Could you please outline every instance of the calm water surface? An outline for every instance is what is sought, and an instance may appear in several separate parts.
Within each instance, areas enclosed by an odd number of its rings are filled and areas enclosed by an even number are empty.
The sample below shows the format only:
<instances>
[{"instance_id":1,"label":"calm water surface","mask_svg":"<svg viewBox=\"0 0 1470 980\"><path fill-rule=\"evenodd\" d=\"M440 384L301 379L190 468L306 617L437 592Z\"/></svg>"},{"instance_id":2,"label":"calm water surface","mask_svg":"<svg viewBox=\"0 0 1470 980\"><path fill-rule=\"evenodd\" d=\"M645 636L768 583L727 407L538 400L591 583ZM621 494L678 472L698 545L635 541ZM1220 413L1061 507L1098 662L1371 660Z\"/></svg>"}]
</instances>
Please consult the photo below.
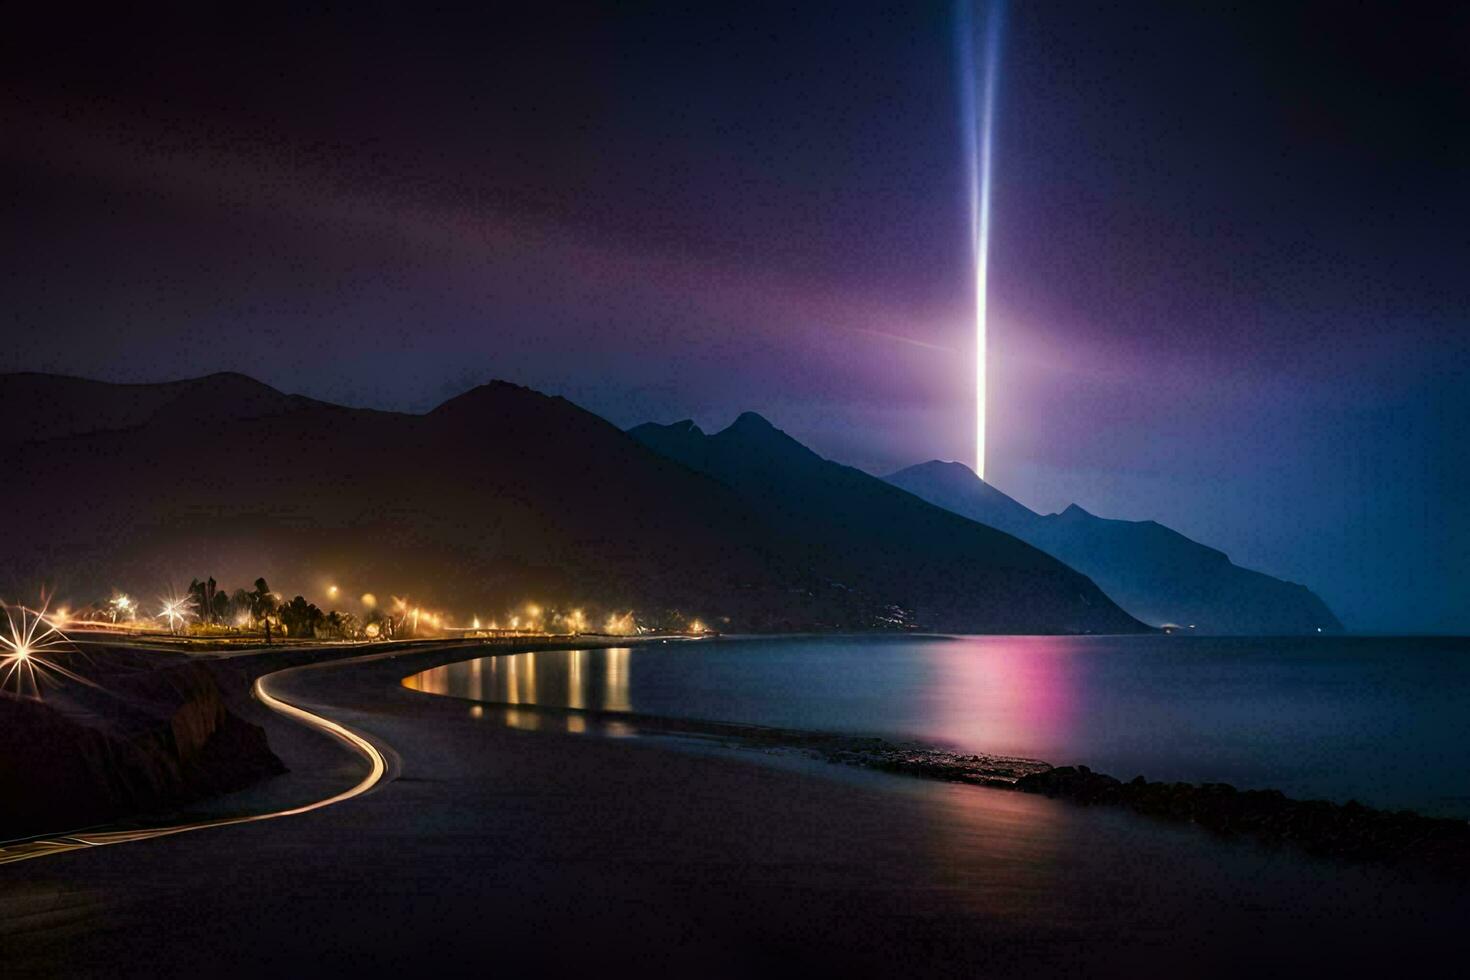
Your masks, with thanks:
<instances>
[{"instance_id":1,"label":"calm water surface","mask_svg":"<svg viewBox=\"0 0 1470 980\"><path fill-rule=\"evenodd\" d=\"M1263 639L1259 638L1149 637L856 637L698 642L623 649L545 652L484 658L437 667L404 682L418 690L495 703L555 706L889 736L976 752L1085 764L1125 779L1141 773L1152 779L1230 782L1242 787L1274 787L1301 798L1350 799L1447 815L1470 816L1470 639L1346 638Z\"/></svg>"}]
</instances>

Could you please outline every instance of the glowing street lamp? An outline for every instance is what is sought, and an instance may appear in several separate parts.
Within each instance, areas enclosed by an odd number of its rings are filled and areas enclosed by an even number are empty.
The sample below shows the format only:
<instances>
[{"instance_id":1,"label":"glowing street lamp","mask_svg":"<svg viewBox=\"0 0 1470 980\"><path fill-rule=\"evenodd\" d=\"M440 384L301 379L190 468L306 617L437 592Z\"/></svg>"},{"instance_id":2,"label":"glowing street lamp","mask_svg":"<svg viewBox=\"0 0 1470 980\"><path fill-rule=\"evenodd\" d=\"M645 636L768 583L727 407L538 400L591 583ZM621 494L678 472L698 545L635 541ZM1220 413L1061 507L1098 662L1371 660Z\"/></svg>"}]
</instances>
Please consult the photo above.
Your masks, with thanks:
<instances>
[{"instance_id":1,"label":"glowing street lamp","mask_svg":"<svg viewBox=\"0 0 1470 980\"><path fill-rule=\"evenodd\" d=\"M116 623L120 615L126 618L131 616L135 608L133 600L124 593L117 593L109 602L112 623Z\"/></svg>"},{"instance_id":2,"label":"glowing street lamp","mask_svg":"<svg viewBox=\"0 0 1470 980\"><path fill-rule=\"evenodd\" d=\"M612 635L632 635L638 632L634 614L631 610L621 615L614 613L609 615L603 631Z\"/></svg>"},{"instance_id":3,"label":"glowing street lamp","mask_svg":"<svg viewBox=\"0 0 1470 980\"><path fill-rule=\"evenodd\" d=\"M166 598L160 600L162 604L159 615L167 621L171 633L176 634L179 626L186 622L191 614L187 607L188 600L184 598Z\"/></svg>"},{"instance_id":4,"label":"glowing street lamp","mask_svg":"<svg viewBox=\"0 0 1470 980\"><path fill-rule=\"evenodd\" d=\"M14 679L16 693L23 696L40 698L40 681L53 681L58 675L91 686L91 682L54 662L50 655L59 652L72 650L70 641L49 621L45 607L39 612L23 607L4 606L6 625L0 632L0 690L7 690Z\"/></svg>"}]
</instances>

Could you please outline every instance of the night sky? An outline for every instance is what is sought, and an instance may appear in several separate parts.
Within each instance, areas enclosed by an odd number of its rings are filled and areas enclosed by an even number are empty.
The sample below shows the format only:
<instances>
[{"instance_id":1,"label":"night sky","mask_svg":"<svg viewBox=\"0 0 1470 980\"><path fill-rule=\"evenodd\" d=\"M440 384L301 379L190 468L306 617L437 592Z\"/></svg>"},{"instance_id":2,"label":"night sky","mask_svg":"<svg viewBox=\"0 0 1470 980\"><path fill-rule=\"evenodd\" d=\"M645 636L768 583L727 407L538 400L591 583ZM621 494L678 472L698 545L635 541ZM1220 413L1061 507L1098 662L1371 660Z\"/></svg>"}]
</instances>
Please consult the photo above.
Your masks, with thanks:
<instances>
[{"instance_id":1,"label":"night sky","mask_svg":"<svg viewBox=\"0 0 1470 980\"><path fill-rule=\"evenodd\" d=\"M0 370L47 370L131 382L240 370L281 388L358 405L419 411L490 377L565 395L621 425L692 417L712 429L753 408L824 454L880 474L933 457L971 460L973 295L951 5L792 4L701 4L448 13L348 4L332 15L203 11L200 4L125 16L10 14L0 46ZM991 272L990 481L1043 512L1074 502L1104 516L1156 519L1225 550L1239 563L1310 584L1354 630L1470 631L1470 464L1470 10L1410 5L1097 5L1031 2L1009 9L999 79Z\"/></svg>"}]
</instances>

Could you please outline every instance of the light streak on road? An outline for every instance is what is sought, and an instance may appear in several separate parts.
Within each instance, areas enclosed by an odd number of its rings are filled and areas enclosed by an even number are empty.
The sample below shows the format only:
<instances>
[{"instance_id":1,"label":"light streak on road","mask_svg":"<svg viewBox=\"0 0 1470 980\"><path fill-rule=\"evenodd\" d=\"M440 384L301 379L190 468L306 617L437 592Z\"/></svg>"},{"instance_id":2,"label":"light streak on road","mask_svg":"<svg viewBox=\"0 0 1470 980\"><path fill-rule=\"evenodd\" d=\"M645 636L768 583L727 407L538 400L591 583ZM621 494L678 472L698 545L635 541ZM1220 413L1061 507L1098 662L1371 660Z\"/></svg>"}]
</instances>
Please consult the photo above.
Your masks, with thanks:
<instances>
[{"instance_id":1,"label":"light streak on road","mask_svg":"<svg viewBox=\"0 0 1470 980\"><path fill-rule=\"evenodd\" d=\"M254 681L253 692L256 698L275 711L329 734L347 744L366 758L370 765L369 773L353 787L322 800L273 812L215 819L165 827L130 830L88 832L25 840L8 846L0 845L0 864L82 849L165 837L187 832L296 816L344 802L366 793L381 781L387 770L386 758L370 741L337 722L294 705L271 694L266 683L272 675L266 675Z\"/></svg>"}]
</instances>

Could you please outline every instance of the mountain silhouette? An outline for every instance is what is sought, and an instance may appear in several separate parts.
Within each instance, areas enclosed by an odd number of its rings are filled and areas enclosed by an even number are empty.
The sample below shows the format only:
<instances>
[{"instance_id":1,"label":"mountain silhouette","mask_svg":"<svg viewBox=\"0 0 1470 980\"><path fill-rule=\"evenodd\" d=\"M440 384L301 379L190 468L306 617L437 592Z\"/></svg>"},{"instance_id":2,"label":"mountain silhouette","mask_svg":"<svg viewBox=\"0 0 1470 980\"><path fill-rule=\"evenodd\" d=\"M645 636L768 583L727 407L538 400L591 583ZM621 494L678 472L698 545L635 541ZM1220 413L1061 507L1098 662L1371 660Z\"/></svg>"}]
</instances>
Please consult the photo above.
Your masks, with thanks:
<instances>
[{"instance_id":1,"label":"mountain silhouette","mask_svg":"<svg viewBox=\"0 0 1470 980\"><path fill-rule=\"evenodd\" d=\"M167 416L183 419L204 411L217 422L276 414L295 408L322 404L301 396L287 395L242 374L220 373L201 378L154 384L115 384L79 378L33 373L20 373L0 376L0 443L40 441L70 435L137 428L156 418Z\"/></svg>"},{"instance_id":2,"label":"mountain silhouette","mask_svg":"<svg viewBox=\"0 0 1470 980\"><path fill-rule=\"evenodd\" d=\"M903 570L919 556L898 549L887 591L820 551L793 542L741 493L714 478L656 454L611 424L569 402L501 381L480 386L422 415L348 408L280 392L244 376L227 374L157 385L120 385L30 373L0 376L7 478L0 482L0 505L7 516L0 594L12 601L31 599L45 587L72 609L127 590L151 609L155 598L210 574L225 588L247 586L260 576L285 595L301 593L325 606L328 584L341 588L339 607L353 612L353 597L398 595L466 622L472 614L489 619L528 603L585 608L590 617L633 609L649 625L675 625L697 617L728 631L866 629L916 624L946 629L1067 631L1139 628L1084 580L1011 538L1015 576L982 546L951 562L991 592L967 604L940 578L926 589L898 583L925 581L923 569ZM933 521L971 524L921 504ZM856 541L867 533L856 512L848 534ZM879 558L863 545L849 544L852 552Z\"/></svg>"},{"instance_id":3,"label":"mountain silhouette","mask_svg":"<svg viewBox=\"0 0 1470 980\"><path fill-rule=\"evenodd\" d=\"M1341 624L1324 602L1306 587L1238 566L1224 554L1153 521L1140 522L1100 518L1073 504L1058 514L1040 515L989 485L963 464L935 460L904 469L886 478L890 483L943 508L1017 536L1090 576L1116 602L1138 618L1153 625L1174 625L1203 632L1246 634L1292 634L1342 631Z\"/></svg>"},{"instance_id":4,"label":"mountain silhouette","mask_svg":"<svg viewBox=\"0 0 1470 980\"><path fill-rule=\"evenodd\" d=\"M709 436L691 421L636 426L629 433L646 446L726 485L791 548L801 566L821 570L839 587L893 601L896 616L909 615L931 628L958 631L1046 632L1137 631L1142 626L1111 603L1089 579L1017 538L940 509L856 469L823 459L755 413L743 413L728 428Z\"/></svg>"}]
</instances>

